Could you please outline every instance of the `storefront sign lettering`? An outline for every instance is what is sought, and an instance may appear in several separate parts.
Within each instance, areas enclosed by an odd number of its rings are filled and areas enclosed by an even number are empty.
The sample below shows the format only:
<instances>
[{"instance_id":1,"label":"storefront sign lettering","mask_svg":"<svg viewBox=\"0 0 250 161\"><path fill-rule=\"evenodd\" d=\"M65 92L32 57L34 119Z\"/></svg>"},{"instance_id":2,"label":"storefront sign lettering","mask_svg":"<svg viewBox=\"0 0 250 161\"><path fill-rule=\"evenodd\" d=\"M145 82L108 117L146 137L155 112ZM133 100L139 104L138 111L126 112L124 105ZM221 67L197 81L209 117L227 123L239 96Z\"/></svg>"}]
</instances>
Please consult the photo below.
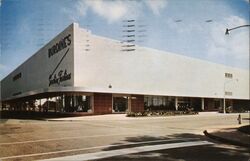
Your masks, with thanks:
<instances>
[{"instance_id":1,"label":"storefront sign lettering","mask_svg":"<svg viewBox=\"0 0 250 161\"><path fill-rule=\"evenodd\" d=\"M57 43L50 48L48 50L48 56L49 58L54 55L58 53L58 52L62 50L71 44L71 34L68 34L67 36L62 39Z\"/></svg>"},{"instance_id":2,"label":"storefront sign lettering","mask_svg":"<svg viewBox=\"0 0 250 161\"><path fill-rule=\"evenodd\" d=\"M62 82L68 80L72 79L71 78L71 73L67 73L67 72L66 68L63 72L63 70L61 70L56 74L55 74L50 78L49 79L49 86L54 85L52 84L56 84L60 85L61 83Z\"/></svg>"}]
</instances>

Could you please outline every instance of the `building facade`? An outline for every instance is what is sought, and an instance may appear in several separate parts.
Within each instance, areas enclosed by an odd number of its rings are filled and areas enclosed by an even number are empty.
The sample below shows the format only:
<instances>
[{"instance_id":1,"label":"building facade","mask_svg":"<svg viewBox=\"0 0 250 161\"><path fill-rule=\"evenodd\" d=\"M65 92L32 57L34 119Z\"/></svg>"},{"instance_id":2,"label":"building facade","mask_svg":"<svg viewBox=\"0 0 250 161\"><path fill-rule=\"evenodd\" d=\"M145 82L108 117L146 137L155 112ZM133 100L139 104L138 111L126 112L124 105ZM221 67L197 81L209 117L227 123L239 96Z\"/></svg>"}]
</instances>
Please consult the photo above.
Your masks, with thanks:
<instances>
[{"instance_id":1,"label":"building facade","mask_svg":"<svg viewBox=\"0 0 250 161\"><path fill-rule=\"evenodd\" d=\"M226 99L226 107L231 106L235 108L249 108L250 104L249 83L249 71L230 67L184 56L135 45L128 42L122 42L95 35L73 23L2 80L1 83L1 90L2 110L24 110L66 112L78 112L96 114L119 113L129 111L137 112L147 110L182 110L187 108L191 108L198 111L203 111L218 110L219 107L223 107L223 100Z\"/></svg>"}]
</instances>

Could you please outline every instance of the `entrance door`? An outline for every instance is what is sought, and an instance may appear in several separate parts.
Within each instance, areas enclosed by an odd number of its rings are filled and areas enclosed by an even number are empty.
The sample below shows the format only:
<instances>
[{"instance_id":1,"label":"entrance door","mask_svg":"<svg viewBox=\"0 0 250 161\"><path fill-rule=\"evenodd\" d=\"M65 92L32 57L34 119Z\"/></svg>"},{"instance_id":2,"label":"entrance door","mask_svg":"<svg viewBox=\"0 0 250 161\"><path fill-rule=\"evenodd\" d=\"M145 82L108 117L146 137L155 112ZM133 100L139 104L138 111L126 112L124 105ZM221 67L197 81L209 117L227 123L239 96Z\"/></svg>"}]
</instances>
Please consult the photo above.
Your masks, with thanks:
<instances>
[{"instance_id":1,"label":"entrance door","mask_svg":"<svg viewBox=\"0 0 250 161\"><path fill-rule=\"evenodd\" d=\"M128 108L128 97L126 96L113 96L113 112L116 113L122 113L126 112L126 111Z\"/></svg>"}]
</instances>

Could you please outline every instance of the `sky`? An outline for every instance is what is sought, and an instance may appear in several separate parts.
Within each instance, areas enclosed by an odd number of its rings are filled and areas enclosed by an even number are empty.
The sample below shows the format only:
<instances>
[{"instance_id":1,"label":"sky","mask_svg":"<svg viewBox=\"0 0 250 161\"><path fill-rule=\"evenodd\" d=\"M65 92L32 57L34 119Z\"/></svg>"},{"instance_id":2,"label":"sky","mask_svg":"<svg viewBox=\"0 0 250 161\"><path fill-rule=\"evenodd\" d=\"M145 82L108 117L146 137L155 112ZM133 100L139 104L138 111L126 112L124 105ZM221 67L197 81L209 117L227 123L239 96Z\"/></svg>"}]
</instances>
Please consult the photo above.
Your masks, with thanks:
<instances>
[{"instance_id":1,"label":"sky","mask_svg":"<svg viewBox=\"0 0 250 161\"><path fill-rule=\"evenodd\" d=\"M0 0L0 15L1 19L0 24L1 34L0 49L0 80L6 76L69 25L74 22L79 23L80 26L89 30L94 34L107 37L118 40L123 40L125 20L135 20L136 31L141 31L141 36L137 33L136 43L139 45L187 56L235 67L249 70L249 27L240 28L231 31L229 35L225 35L226 28L232 28L237 26L250 24L249 19L250 4L248 0Z\"/></svg>"}]
</instances>

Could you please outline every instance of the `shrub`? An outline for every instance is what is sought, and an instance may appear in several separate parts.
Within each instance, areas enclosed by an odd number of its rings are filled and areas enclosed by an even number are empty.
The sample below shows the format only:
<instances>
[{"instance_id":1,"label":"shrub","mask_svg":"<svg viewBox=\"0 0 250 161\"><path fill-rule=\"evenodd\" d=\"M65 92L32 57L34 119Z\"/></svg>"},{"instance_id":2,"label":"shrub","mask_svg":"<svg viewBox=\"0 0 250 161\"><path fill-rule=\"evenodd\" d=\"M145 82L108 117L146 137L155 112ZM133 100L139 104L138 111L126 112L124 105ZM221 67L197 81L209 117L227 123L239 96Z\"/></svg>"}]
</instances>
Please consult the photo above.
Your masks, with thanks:
<instances>
[{"instance_id":1,"label":"shrub","mask_svg":"<svg viewBox=\"0 0 250 161\"><path fill-rule=\"evenodd\" d=\"M165 111L159 110L157 111L152 111L136 112L127 112L127 115L125 116L130 117L136 117L151 116L166 116L181 115L191 115L198 114L198 112L190 110L184 111Z\"/></svg>"}]
</instances>

